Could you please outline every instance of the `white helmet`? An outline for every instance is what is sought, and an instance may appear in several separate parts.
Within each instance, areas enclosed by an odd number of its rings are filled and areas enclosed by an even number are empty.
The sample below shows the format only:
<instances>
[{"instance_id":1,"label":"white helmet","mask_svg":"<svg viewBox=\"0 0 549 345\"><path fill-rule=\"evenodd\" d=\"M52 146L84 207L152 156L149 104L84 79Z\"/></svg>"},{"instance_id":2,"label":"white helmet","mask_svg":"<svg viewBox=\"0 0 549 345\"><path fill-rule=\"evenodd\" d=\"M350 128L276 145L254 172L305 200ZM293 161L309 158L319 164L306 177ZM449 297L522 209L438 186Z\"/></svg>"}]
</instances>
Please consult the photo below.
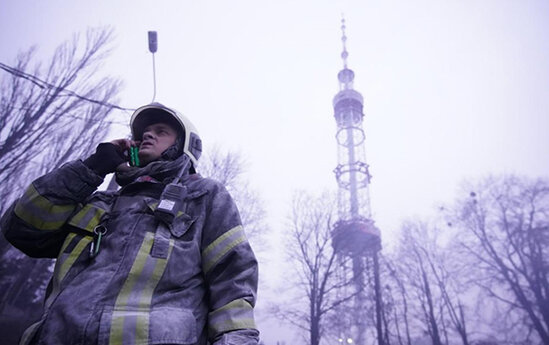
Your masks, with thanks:
<instances>
[{"instance_id":1,"label":"white helmet","mask_svg":"<svg viewBox=\"0 0 549 345\"><path fill-rule=\"evenodd\" d=\"M131 132L134 140L142 140L144 130L148 125L160 122L168 123L178 130L179 135L183 135L183 153L189 157L195 168L202 151L202 143L198 133L194 125L182 114L159 103L155 102L138 108L132 115L130 121Z\"/></svg>"}]
</instances>

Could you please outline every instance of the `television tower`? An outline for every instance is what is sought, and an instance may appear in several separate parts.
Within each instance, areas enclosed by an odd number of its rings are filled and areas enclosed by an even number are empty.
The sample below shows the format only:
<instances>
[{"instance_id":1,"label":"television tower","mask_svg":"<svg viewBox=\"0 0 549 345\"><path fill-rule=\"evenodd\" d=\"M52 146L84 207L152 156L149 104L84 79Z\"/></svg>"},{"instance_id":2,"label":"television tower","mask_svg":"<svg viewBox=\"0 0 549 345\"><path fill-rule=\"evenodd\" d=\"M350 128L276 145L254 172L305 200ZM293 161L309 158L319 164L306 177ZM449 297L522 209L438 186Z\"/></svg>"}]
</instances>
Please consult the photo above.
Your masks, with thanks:
<instances>
[{"instance_id":1,"label":"television tower","mask_svg":"<svg viewBox=\"0 0 549 345\"><path fill-rule=\"evenodd\" d=\"M341 55L343 62L343 68L338 74L339 85L340 89L333 99L334 115L337 124L338 164L334 170L335 175L338 185L338 219L332 229L332 244L334 249L340 255L352 259L352 274L356 291L355 308L359 312L354 321L357 334L354 343L358 345L365 345L366 320L359 315L364 314L365 299L365 275L373 274L376 317L376 325L378 340L378 344L382 345L381 326L381 301L379 285L379 269L377 254L381 250L380 231L374 224L371 213L369 186L371 178L365 152L365 134L362 127L364 115L363 110L364 101L362 95L357 91L353 89L354 73L348 66L347 62L348 54L346 45L345 20L341 24L343 49ZM368 269L373 260L373 273Z\"/></svg>"}]
</instances>

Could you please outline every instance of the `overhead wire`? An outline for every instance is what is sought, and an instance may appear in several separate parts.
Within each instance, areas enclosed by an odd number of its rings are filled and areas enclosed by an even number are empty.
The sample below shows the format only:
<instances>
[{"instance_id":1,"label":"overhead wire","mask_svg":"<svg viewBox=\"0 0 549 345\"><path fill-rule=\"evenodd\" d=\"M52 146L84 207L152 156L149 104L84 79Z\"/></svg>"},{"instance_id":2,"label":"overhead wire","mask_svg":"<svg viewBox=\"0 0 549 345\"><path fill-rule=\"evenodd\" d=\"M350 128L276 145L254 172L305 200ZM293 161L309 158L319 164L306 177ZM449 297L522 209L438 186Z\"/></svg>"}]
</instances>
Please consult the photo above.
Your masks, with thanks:
<instances>
[{"instance_id":1,"label":"overhead wire","mask_svg":"<svg viewBox=\"0 0 549 345\"><path fill-rule=\"evenodd\" d=\"M127 121L123 122L124 121L120 121L101 119L95 119L84 116L79 116L65 113L63 116L73 118L79 120L83 120L93 122L103 122L109 124L126 126L128 125ZM27 111L32 111L35 109L32 107L24 107L12 106L13 109ZM44 111L45 114L53 115L56 114L52 111Z\"/></svg>"},{"instance_id":2,"label":"overhead wire","mask_svg":"<svg viewBox=\"0 0 549 345\"><path fill-rule=\"evenodd\" d=\"M0 69L1 69L17 77L23 78L31 82L39 87L43 89L45 88L57 90L64 92L67 96L73 97L92 103L107 107L124 111L129 111L133 112L135 109L123 107L112 103L89 98L81 95L69 89L60 87L52 84L36 76L23 71L0 62Z\"/></svg>"}]
</instances>

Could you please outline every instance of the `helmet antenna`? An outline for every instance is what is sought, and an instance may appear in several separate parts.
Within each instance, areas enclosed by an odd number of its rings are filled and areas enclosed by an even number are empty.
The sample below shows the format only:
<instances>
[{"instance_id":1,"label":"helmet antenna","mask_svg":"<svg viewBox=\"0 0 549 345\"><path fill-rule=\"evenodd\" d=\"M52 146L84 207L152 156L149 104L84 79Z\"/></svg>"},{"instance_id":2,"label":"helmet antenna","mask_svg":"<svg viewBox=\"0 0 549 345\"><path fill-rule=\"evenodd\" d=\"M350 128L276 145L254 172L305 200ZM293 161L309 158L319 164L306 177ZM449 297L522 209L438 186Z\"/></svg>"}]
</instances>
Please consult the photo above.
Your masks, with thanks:
<instances>
[{"instance_id":1,"label":"helmet antenna","mask_svg":"<svg viewBox=\"0 0 549 345\"><path fill-rule=\"evenodd\" d=\"M149 50L152 54L153 79L153 97L151 103L154 102L156 95L156 82L155 61L155 54L157 50L158 43L157 36L157 32L155 31L148 31L148 44Z\"/></svg>"}]
</instances>

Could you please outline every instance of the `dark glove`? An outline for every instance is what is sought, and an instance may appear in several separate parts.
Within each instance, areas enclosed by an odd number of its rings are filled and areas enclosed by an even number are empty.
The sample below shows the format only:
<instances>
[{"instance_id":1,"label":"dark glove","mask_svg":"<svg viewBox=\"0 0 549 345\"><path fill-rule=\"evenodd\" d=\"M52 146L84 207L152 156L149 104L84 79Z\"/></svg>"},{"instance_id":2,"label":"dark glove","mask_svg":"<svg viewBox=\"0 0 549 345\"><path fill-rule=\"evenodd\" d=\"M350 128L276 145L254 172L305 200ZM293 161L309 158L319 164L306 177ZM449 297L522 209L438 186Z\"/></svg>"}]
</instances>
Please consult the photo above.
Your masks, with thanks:
<instances>
[{"instance_id":1,"label":"dark glove","mask_svg":"<svg viewBox=\"0 0 549 345\"><path fill-rule=\"evenodd\" d=\"M118 166L126 161L122 153L118 151L117 146L111 143L100 143L96 149L96 152L86 159L83 163L98 174L104 177L106 174L114 172Z\"/></svg>"}]
</instances>

